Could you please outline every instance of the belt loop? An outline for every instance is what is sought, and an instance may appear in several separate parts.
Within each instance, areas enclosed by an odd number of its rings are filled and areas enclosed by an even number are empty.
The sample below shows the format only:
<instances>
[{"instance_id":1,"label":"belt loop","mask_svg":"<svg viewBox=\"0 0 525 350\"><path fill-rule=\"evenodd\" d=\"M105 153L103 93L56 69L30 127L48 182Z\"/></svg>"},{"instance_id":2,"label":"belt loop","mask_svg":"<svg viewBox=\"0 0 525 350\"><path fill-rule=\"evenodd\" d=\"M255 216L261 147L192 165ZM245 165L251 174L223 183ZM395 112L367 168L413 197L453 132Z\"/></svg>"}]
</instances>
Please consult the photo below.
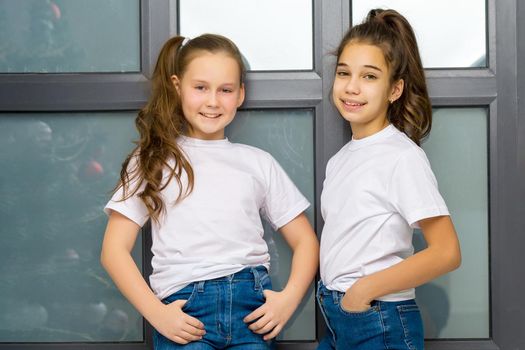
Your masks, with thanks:
<instances>
[{"instance_id":1,"label":"belt loop","mask_svg":"<svg viewBox=\"0 0 525 350\"><path fill-rule=\"evenodd\" d=\"M332 296L334 304L337 305L339 304L340 298L340 292L339 292L335 290L332 291Z\"/></svg>"},{"instance_id":2,"label":"belt loop","mask_svg":"<svg viewBox=\"0 0 525 350\"><path fill-rule=\"evenodd\" d=\"M204 287L205 281L203 280L204 281L199 281L197 284L197 290L198 292L202 292L204 291Z\"/></svg>"},{"instance_id":3,"label":"belt loop","mask_svg":"<svg viewBox=\"0 0 525 350\"><path fill-rule=\"evenodd\" d=\"M254 290L258 290L261 288L260 285L260 277L259 273L256 268L257 267L251 267L250 270L252 273L254 277Z\"/></svg>"}]
</instances>

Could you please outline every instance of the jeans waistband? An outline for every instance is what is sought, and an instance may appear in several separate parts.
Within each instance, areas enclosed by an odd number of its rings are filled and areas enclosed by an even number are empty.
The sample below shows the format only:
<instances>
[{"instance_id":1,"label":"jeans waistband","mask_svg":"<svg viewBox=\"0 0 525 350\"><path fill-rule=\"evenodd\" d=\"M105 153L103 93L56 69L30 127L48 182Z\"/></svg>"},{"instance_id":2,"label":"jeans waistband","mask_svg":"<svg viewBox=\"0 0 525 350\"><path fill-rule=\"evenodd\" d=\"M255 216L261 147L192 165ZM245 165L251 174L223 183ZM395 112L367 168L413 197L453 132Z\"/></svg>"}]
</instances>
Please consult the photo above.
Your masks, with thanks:
<instances>
[{"instance_id":1,"label":"jeans waistband","mask_svg":"<svg viewBox=\"0 0 525 350\"><path fill-rule=\"evenodd\" d=\"M222 283L230 283L234 281L254 281L254 289L259 289L261 285L260 281L265 275L268 276L268 272L265 266L259 265L261 266L247 267L235 273L214 279L198 281L194 282L189 285L195 285L198 292L204 291L205 284Z\"/></svg>"},{"instance_id":2,"label":"jeans waistband","mask_svg":"<svg viewBox=\"0 0 525 350\"><path fill-rule=\"evenodd\" d=\"M267 269L261 265L262 266L247 267L235 273L221 277L209 280L207 281L214 281L218 282L222 281L243 280L252 280L264 273L267 273Z\"/></svg>"}]
</instances>

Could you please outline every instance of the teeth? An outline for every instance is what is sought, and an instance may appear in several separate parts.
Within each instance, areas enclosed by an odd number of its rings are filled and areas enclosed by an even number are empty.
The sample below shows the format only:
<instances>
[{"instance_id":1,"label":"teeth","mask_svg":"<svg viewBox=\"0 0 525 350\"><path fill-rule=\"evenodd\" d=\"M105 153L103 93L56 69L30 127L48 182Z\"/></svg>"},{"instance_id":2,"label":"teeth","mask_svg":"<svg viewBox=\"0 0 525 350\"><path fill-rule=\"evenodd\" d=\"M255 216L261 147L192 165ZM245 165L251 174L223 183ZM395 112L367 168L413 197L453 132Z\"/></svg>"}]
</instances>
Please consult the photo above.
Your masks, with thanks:
<instances>
[{"instance_id":1,"label":"teeth","mask_svg":"<svg viewBox=\"0 0 525 350\"><path fill-rule=\"evenodd\" d=\"M363 103L356 103L343 101L344 104L350 106L356 107L357 106L361 106L365 104Z\"/></svg>"},{"instance_id":2,"label":"teeth","mask_svg":"<svg viewBox=\"0 0 525 350\"><path fill-rule=\"evenodd\" d=\"M222 114L215 114L203 113L199 113L205 117L210 118L215 118L220 116Z\"/></svg>"}]
</instances>

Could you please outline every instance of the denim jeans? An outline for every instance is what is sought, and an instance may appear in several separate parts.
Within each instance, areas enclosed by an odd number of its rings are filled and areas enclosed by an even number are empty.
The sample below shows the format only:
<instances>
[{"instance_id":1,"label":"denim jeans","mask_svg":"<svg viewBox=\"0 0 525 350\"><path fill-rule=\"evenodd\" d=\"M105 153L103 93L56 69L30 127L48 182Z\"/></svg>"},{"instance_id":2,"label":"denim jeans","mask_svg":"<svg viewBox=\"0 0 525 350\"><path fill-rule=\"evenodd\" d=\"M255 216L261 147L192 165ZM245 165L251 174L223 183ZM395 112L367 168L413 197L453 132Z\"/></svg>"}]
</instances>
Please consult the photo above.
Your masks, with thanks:
<instances>
[{"instance_id":1,"label":"denim jeans","mask_svg":"<svg viewBox=\"0 0 525 350\"><path fill-rule=\"evenodd\" d=\"M370 309L363 312L349 312L342 308L341 303L344 293L327 289L320 281L317 293L317 299L328 329L325 337L320 343L317 349L322 350L332 349L343 350L420 350L424 349L424 336L421 316L417 305L414 299L397 302L373 301Z\"/></svg>"},{"instance_id":2,"label":"denim jeans","mask_svg":"<svg viewBox=\"0 0 525 350\"><path fill-rule=\"evenodd\" d=\"M262 336L252 332L242 319L266 302L262 290L273 288L266 268L261 266L244 269L234 274L215 279L191 283L181 290L164 299L163 303L168 304L176 300L183 299L188 300L182 309L187 314L200 320L204 325L206 333L201 340L182 345L172 342L156 331L154 333L154 349L159 350L170 350L174 349L195 350L229 349L242 350L264 350L271 349L272 342L267 342L263 340Z\"/></svg>"}]
</instances>

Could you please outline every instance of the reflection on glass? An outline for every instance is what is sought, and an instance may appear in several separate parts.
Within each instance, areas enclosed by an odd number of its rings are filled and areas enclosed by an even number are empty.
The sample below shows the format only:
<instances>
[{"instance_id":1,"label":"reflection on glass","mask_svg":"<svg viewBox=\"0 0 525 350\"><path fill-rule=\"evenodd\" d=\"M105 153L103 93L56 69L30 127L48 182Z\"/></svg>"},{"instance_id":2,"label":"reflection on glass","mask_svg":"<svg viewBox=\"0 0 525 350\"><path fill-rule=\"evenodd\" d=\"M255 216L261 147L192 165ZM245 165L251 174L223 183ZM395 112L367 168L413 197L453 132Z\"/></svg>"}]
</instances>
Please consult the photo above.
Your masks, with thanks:
<instances>
[{"instance_id":1,"label":"reflection on glass","mask_svg":"<svg viewBox=\"0 0 525 350\"><path fill-rule=\"evenodd\" d=\"M352 23L358 24L363 20L370 9L375 8L390 8L396 10L405 16L412 25L416 34L420 51L425 68L476 67L486 67L486 0L471 0L455 1L451 0L431 1L405 0L353 0L352 5Z\"/></svg>"},{"instance_id":2,"label":"reflection on glass","mask_svg":"<svg viewBox=\"0 0 525 350\"><path fill-rule=\"evenodd\" d=\"M133 121L134 113L58 114L5 114L0 114L0 233L2 239L0 251L0 342L89 342L112 341L141 341L143 337L143 319L123 297L100 266L99 260L101 243L107 219L102 210L118 177L122 160L132 147L131 140L136 138ZM137 264L141 266L141 242L137 243L138 248L134 253Z\"/></svg>"},{"instance_id":3,"label":"reflection on glass","mask_svg":"<svg viewBox=\"0 0 525 350\"><path fill-rule=\"evenodd\" d=\"M227 128L227 136L231 141L247 144L258 147L271 153L310 202L312 206L306 211L312 225L314 216L314 165L313 112L303 110L287 110L273 111L245 111L239 112L232 124ZM273 287L277 290L281 290L285 285L288 279L291 263L291 252L279 233L274 232L269 224L265 224L265 236L271 255L271 274ZM289 322L278 338L282 340L315 340L315 300L312 286L304 301L300 306L296 315Z\"/></svg>"},{"instance_id":4,"label":"reflection on glass","mask_svg":"<svg viewBox=\"0 0 525 350\"><path fill-rule=\"evenodd\" d=\"M461 267L457 270L417 289L416 294L425 324L425 338L489 338L489 269L488 194L487 111L482 108L443 108L434 111L433 125L430 136L423 145L431 163L439 184L440 191L446 201L460 239L463 259ZM424 247L424 240L420 232L414 236L414 244L417 250Z\"/></svg>"},{"instance_id":5,"label":"reflection on glass","mask_svg":"<svg viewBox=\"0 0 525 350\"><path fill-rule=\"evenodd\" d=\"M29 73L108 72L135 72L140 70L140 13L139 0L8 0L1 0L0 5L0 73Z\"/></svg>"},{"instance_id":6,"label":"reflection on glass","mask_svg":"<svg viewBox=\"0 0 525 350\"><path fill-rule=\"evenodd\" d=\"M311 0L267 0L263 1L253 0L178 0L179 12L180 34L189 37L195 37L203 33L216 33L224 35L231 39L236 43L247 60L250 70L311 70L313 66L313 13Z\"/></svg>"}]
</instances>

